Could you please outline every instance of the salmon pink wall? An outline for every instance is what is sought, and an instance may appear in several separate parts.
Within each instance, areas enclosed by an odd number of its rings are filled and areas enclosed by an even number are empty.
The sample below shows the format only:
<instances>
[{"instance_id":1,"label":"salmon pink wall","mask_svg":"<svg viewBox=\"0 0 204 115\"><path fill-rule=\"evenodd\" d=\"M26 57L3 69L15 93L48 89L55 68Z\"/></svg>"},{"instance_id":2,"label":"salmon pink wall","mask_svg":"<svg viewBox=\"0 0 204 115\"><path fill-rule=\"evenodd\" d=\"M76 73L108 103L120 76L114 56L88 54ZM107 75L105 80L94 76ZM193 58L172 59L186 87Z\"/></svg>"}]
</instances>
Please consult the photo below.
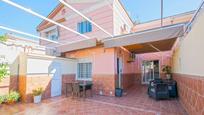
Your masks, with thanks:
<instances>
[{"instance_id":1,"label":"salmon pink wall","mask_svg":"<svg viewBox=\"0 0 204 115\"><path fill-rule=\"evenodd\" d=\"M116 65L117 61L117 58L121 58L122 60L123 65L122 63L123 68L122 66L123 69L122 72L124 74L132 73L136 73L136 68L134 67L136 67L135 63L131 62L132 63L128 62L130 55L130 54L127 50L120 48L116 48L115 53L116 53L115 64L115 70L117 70L117 63Z\"/></svg>"},{"instance_id":2,"label":"salmon pink wall","mask_svg":"<svg viewBox=\"0 0 204 115\"><path fill-rule=\"evenodd\" d=\"M138 54L136 55L136 59L135 63L136 67L136 71L137 73L141 73L142 69L141 71L142 62L144 61L159 60L160 66L161 67L163 65L171 65L171 61L172 53L171 51L166 51L168 52L160 52L154 53Z\"/></svg>"},{"instance_id":3,"label":"salmon pink wall","mask_svg":"<svg viewBox=\"0 0 204 115\"><path fill-rule=\"evenodd\" d=\"M71 5L93 21L99 25L104 29L110 33L113 34L113 12L109 5L111 5L110 4L104 1L100 1L99 3L89 3L77 4L73 4ZM66 21L61 22L61 24L66 26L76 31L77 31L77 23L78 23L85 20L80 16L66 7L65 7L61 9L53 19L54 20L66 19L64 20ZM60 39L59 37L59 42L64 43L72 42L73 41L86 39L69 31L64 29L65 28L59 28L59 33ZM105 38L110 36L108 35L96 27L97 26L92 25L92 32L87 33L83 34L91 38L95 38L100 39ZM46 37L45 35L46 29L40 32L41 34L41 36ZM48 42L42 42L41 40L41 44L45 44ZM54 44L51 44L51 46L54 46ZM48 27L47 30L49 29Z\"/></svg>"},{"instance_id":4,"label":"salmon pink wall","mask_svg":"<svg viewBox=\"0 0 204 115\"><path fill-rule=\"evenodd\" d=\"M114 67L115 63L115 49L113 48L106 49L101 46L96 47L87 49L79 50L71 52L65 53L65 57L73 58L77 58L78 60L78 62L83 61L91 61L93 66L92 69L92 81L94 85L93 86L93 91L97 94L110 96L114 96L115 88L115 71Z\"/></svg>"},{"instance_id":5,"label":"salmon pink wall","mask_svg":"<svg viewBox=\"0 0 204 115\"><path fill-rule=\"evenodd\" d=\"M93 65L93 75L96 74L109 74L113 75L115 74L114 65L115 65L114 62L114 48L106 49L102 47L95 47L97 48L92 48L80 50L72 52L67 53L66 52L65 57L81 59L87 59L91 60L91 61Z\"/></svg>"},{"instance_id":6,"label":"salmon pink wall","mask_svg":"<svg viewBox=\"0 0 204 115\"><path fill-rule=\"evenodd\" d=\"M186 22L185 23L190 21L192 16L193 16L193 13L195 12L190 12L186 13L173 16L168 17L163 19L163 26L173 25L174 24L182 23ZM135 25L132 29L133 32L136 32L145 30L154 28L161 27L161 21L159 20L154 20L156 21L151 21L146 23L138 24Z\"/></svg>"}]
</instances>

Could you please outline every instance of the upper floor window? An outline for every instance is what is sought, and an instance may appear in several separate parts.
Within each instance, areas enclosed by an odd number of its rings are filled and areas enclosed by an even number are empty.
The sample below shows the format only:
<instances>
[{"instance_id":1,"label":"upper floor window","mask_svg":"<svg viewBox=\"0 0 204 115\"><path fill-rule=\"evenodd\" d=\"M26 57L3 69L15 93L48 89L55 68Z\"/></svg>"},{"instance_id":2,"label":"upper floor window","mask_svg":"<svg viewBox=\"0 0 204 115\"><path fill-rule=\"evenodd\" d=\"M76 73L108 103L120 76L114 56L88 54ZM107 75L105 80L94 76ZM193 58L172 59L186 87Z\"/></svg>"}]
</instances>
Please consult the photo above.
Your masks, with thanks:
<instances>
[{"instance_id":1,"label":"upper floor window","mask_svg":"<svg viewBox=\"0 0 204 115\"><path fill-rule=\"evenodd\" d=\"M58 31L58 29L56 28L53 29L46 32L46 38L50 39L51 40L57 41L59 36Z\"/></svg>"},{"instance_id":2,"label":"upper floor window","mask_svg":"<svg viewBox=\"0 0 204 115\"><path fill-rule=\"evenodd\" d=\"M77 24L77 31L82 34L87 33L92 31L92 24L88 21L84 21Z\"/></svg>"}]
</instances>

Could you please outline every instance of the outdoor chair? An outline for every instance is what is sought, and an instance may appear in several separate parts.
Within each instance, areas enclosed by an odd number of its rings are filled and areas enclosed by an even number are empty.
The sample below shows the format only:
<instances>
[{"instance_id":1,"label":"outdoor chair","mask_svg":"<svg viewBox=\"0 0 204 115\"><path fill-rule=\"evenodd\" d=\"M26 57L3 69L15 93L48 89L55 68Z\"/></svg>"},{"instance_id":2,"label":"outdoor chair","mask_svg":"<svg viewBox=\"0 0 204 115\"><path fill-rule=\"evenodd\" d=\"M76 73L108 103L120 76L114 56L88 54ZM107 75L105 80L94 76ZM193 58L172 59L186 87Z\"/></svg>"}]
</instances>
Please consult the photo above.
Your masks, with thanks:
<instances>
[{"instance_id":1,"label":"outdoor chair","mask_svg":"<svg viewBox=\"0 0 204 115\"><path fill-rule=\"evenodd\" d=\"M80 97L81 96L81 92L83 92L83 91L82 87L81 89L79 83L77 82L72 84L73 90L73 95L77 97Z\"/></svg>"},{"instance_id":2,"label":"outdoor chair","mask_svg":"<svg viewBox=\"0 0 204 115\"><path fill-rule=\"evenodd\" d=\"M73 88L72 83L65 83L66 87L66 98L68 96L68 92L70 95L70 92L73 97Z\"/></svg>"},{"instance_id":3,"label":"outdoor chair","mask_svg":"<svg viewBox=\"0 0 204 115\"><path fill-rule=\"evenodd\" d=\"M86 84L90 84L86 86L85 90L85 94L86 96L86 92L88 89L92 98L93 94L92 89L93 85L92 81L86 81Z\"/></svg>"},{"instance_id":4,"label":"outdoor chair","mask_svg":"<svg viewBox=\"0 0 204 115\"><path fill-rule=\"evenodd\" d=\"M92 93L92 88L93 84L92 81L81 81L79 82L80 84L80 88L83 89L84 93L83 91L83 97L87 97L86 96L87 91L89 91L92 98L93 94Z\"/></svg>"},{"instance_id":5,"label":"outdoor chair","mask_svg":"<svg viewBox=\"0 0 204 115\"><path fill-rule=\"evenodd\" d=\"M150 81L150 83L148 87L148 93L149 97L151 97L157 100L162 99L169 99L169 97L168 84L161 82L163 81L154 80L152 81Z\"/></svg>"}]
</instances>

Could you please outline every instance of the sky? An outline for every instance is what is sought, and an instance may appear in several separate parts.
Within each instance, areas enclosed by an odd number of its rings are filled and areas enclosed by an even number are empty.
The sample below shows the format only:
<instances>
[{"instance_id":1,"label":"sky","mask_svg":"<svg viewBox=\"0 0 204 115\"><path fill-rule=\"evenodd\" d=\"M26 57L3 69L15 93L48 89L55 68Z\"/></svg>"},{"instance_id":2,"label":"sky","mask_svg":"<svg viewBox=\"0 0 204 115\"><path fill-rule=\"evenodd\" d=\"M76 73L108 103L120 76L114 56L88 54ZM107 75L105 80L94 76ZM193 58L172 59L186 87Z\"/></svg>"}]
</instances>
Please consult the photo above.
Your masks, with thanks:
<instances>
[{"instance_id":1,"label":"sky","mask_svg":"<svg viewBox=\"0 0 204 115\"><path fill-rule=\"evenodd\" d=\"M37 31L36 33L36 28L38 24L42 21L41 19L24 12L24 11L20 10L9 5L5 3L0 0L0 25L1 25L19 30L25 32L36 35L38 35ZM133 21L146 22L152 20L161 18L160 17L160 0L121 0L122 3L129 14ZM198 8L202 0L164 0L164 17L181 13L194 10ZM29 8L35 11L44 16L47 16L57 5L59 3L58 0L12 0L12 1L24 6L24 7ZM5 33L7 31L4 31L0 29L0 35Z\"/></svg>"}]
</instances>

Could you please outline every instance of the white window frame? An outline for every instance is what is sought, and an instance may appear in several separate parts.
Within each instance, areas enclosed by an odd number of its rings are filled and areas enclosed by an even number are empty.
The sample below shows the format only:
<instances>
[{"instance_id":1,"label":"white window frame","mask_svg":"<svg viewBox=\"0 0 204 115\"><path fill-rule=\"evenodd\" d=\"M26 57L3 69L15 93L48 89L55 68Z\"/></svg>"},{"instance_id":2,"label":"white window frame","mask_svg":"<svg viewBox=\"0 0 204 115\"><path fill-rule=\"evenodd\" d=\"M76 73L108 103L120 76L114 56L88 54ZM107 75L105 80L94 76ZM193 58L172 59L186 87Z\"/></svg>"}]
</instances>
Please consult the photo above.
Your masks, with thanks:
<instances>
[{"instance_id":1,"label":"white window frame","mask_svg":"<svg viewBox=\"0 0 204 115\"><path fill-rule=\"evenodd\" d=\"M93 32L93 24L87 20L82 20L80 21L79 21L76 26L77 30L77 32L81 33L81 34L85 34ZM87 22L91 24L91 29L92 30L88 31L88 27L85 28L85 27L82 28L86 30L86 32L82 33L78 30L81 28L79 27L78 26L79 23L84 23L82 22ZM88 26L87 24L86 26ZM90 19L91 21L91 18Z\"/></svg>"},{"instance_id":2,"label":"white window frame","mask_svg":"<svg viewBox=\"0 0 204 115\"><path fill-rule=\"evenodd\" d=\"M90 58L81 58L83 59L78 59L77 66L76 65L77 70L76 75L76 80L81 80L88 81L92 81L93 73L93 64ZM92 78L79 78L78 75L79 71L78 73L79 69L78 71L78 64L80 63L91 63L92 64L91 77Z\"/></svg>"},{"instance_id":3,"label":"white window frame","mask_svg":"<svg viewBox=\"0 0 204 115\"><path fill-rule=\"evenodd\" d=\"M53 40L49 38L48 38L47 33L51 31L56 30L56 33L57 39L53 41L58 41L59 39L59 30L57 26L53 26L51 27L50 27L42 31L45 35L45 37L50 40Z\"/></svg>"}]
</instances>

